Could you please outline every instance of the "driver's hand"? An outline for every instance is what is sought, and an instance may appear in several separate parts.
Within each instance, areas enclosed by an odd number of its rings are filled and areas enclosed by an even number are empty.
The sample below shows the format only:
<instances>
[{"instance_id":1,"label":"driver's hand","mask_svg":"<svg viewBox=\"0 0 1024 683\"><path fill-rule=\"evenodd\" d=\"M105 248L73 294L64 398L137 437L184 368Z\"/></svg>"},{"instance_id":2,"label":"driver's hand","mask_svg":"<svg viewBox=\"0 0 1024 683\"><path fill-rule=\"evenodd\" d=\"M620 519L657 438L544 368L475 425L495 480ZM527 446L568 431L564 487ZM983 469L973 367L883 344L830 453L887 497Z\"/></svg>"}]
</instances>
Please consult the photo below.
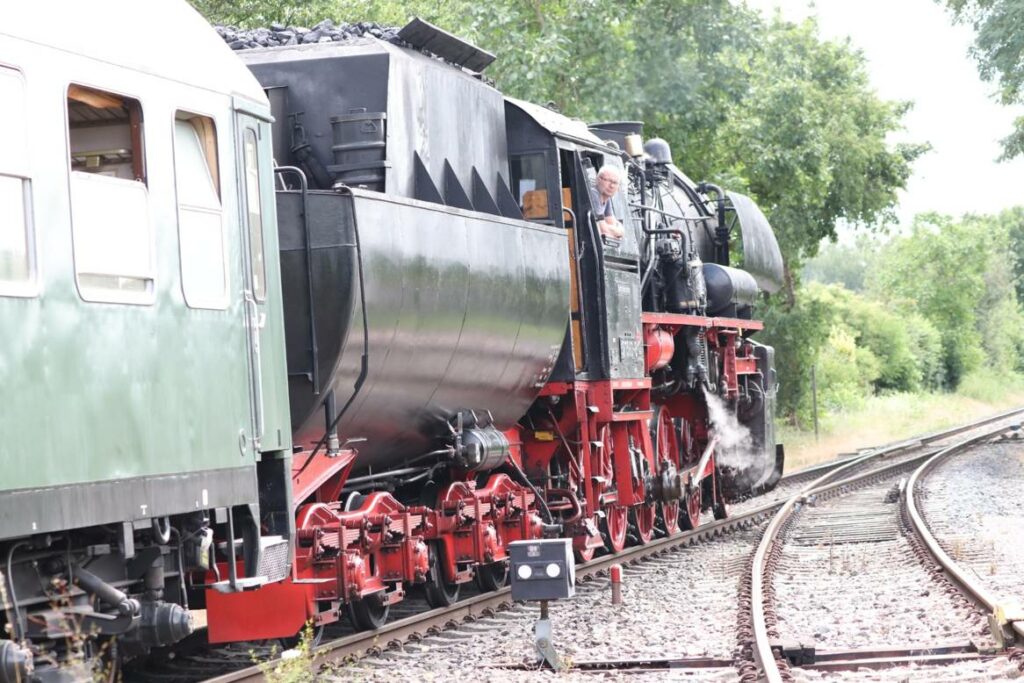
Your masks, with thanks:
<instances>
[{"instance_id":1,"label":"driver's hand","mask_svg":"<svg viewBox=\"0 0 1024 683\"><path fill-rule=\"evenodd\" d=\"M598 227L601 234L606 237L614 239L621 239L624 234L624 230L621 224L613 217L607 217L598 223Z\"/></svg>"}]
</instances>

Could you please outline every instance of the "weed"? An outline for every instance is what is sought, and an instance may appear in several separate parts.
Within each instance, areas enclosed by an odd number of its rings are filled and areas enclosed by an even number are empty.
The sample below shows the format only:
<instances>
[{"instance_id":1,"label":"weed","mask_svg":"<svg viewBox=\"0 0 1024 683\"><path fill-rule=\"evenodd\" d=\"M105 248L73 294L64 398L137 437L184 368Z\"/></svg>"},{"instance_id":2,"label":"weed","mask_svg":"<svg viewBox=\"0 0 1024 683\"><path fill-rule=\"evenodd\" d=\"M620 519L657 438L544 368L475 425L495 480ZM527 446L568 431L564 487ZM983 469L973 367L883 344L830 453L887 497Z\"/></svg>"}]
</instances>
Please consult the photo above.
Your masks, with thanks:
<instances>
[{"instance_id":1,"label":"weed","mask_svg":"<svg viewBox=\"0 0 1024 683\"><path fill-rule=\"evenodd\" d=\"M276 645L271 651L269 660L260 662L255 653L250 653L253 661L259 668L265 679L269 683L313 683L316 679L314 664L315 657L314 646L314 630L312 622L307 622L300 635L299 643L293 648L281 652Z\"/></svg>"}]
</instances>

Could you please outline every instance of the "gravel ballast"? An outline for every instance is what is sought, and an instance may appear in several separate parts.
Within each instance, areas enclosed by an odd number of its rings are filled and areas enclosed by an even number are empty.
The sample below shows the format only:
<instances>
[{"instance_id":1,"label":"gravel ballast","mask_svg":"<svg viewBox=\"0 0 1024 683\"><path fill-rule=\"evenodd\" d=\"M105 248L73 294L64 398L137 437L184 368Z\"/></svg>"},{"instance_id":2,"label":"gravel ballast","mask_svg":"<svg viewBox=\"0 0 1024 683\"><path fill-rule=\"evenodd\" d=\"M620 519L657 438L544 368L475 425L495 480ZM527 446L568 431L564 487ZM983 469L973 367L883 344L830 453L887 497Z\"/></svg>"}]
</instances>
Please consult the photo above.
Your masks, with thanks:
<instances>
[{"instance_id":1,"label":"gravel ballast","mask_svg":"<svg viewBox=\"0 0 1024 683\"><path fill-rule=\"evenodd\" d=\"M919 487L922 512L933 534L948 554L964 568L974 573L1001 602L1024 602L1024 477L1024 442L1017 440L1007 440L973 449L970 453L948 459L938 465Z\"/></svg>"},{"instance_id":2,"label":"gravel ballast","mask_svg":"<svg viewBox=\"0 0 1024 683\"><path fill-rule=\"evenodd\" d=\"M760 530L743 530L623 569L623 606L611 606L609 579L601 578L578 587L575 599L551 603L555 646L568 662L636 658L709 657L730 659L736 646L736 600L739 577ZM478 680L529 681L556 677L553 672L506 668L537 662L533 644L533 625L539 614L538 605L518 605L508 611L378 656L361 660L339 672L339 678L353 675L368 681L419 680L451 680L454 672L472 671ZM557 674L557 680L605 680L614 679L734 681L737 675L732 666L723 668L634 673L618 672Z\"/></svg>"}]
</instances>

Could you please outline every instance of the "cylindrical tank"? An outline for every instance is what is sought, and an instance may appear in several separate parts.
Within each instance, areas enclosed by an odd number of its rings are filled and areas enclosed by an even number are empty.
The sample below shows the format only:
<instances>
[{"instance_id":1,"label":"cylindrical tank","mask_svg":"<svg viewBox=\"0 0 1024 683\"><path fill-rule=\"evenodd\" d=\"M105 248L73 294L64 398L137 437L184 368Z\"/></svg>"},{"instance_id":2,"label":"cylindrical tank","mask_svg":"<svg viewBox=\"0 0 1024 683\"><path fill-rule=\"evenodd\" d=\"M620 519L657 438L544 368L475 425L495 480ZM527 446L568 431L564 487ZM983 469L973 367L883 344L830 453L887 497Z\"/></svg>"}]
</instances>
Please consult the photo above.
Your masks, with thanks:
<instances>
[{"instance_id":1,"label":"cylindrical tank","mask_svg":"<svg viewBox=\"0 0 1024 683\"><path fill-rule=\"evenodd\" d=\"M702 268L707 291L707 315L718 316L722 315L748 317L750 308L755 301L759 290L753 277L745 271L712 263L705 263Z\"/></svg>"},{"instance_id":2,"label":"cylindrical tank","mask_svg":"<svg viewBox=\"0 0 1024 683\"><path fill-rule=\"evenodd\" d=\"M304 445L323 436L325 420L323 405L330 391L339 410L350 400L365 352L368 370L365 381L338 425L340 440L359 438L356 471L371 467L376 472L437 447L437 438L449 434L448 421L460 411L489 412L496 430L507 430L524 414L546 380L562 347L569 315L569 276L565 233L557 228L358 190L310 193L308 197L310 248L307 253L300 193L278 192L278 208L291 407L295 442ZM364 334L356 244L358 233L368 328ZM316 331L316 351L320 393L312 385L313 327Z\"/></svg>"}]
</instances>

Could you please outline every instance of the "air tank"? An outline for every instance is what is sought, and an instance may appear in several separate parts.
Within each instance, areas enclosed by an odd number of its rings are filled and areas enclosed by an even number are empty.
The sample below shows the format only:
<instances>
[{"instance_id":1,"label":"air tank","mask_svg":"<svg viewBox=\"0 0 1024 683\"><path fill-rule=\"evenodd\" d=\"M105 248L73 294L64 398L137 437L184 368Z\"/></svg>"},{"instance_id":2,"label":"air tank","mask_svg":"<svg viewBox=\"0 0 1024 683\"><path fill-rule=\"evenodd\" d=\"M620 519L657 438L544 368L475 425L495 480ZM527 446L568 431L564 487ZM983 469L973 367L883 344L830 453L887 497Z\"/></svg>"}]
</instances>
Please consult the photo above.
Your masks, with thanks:
<instances>
[{"instance_id":1,"label":"air tank","mask_svg":"<svg viewBox=\"0 0 1024 683\"><path fill-rule=\"evenodd\" d=\"M722 316L748 318L759 291L755 278L745 271L712 263L704 263L703 271L707 292L707 315L712 316Z\"/></svg>"}]
</instances>

